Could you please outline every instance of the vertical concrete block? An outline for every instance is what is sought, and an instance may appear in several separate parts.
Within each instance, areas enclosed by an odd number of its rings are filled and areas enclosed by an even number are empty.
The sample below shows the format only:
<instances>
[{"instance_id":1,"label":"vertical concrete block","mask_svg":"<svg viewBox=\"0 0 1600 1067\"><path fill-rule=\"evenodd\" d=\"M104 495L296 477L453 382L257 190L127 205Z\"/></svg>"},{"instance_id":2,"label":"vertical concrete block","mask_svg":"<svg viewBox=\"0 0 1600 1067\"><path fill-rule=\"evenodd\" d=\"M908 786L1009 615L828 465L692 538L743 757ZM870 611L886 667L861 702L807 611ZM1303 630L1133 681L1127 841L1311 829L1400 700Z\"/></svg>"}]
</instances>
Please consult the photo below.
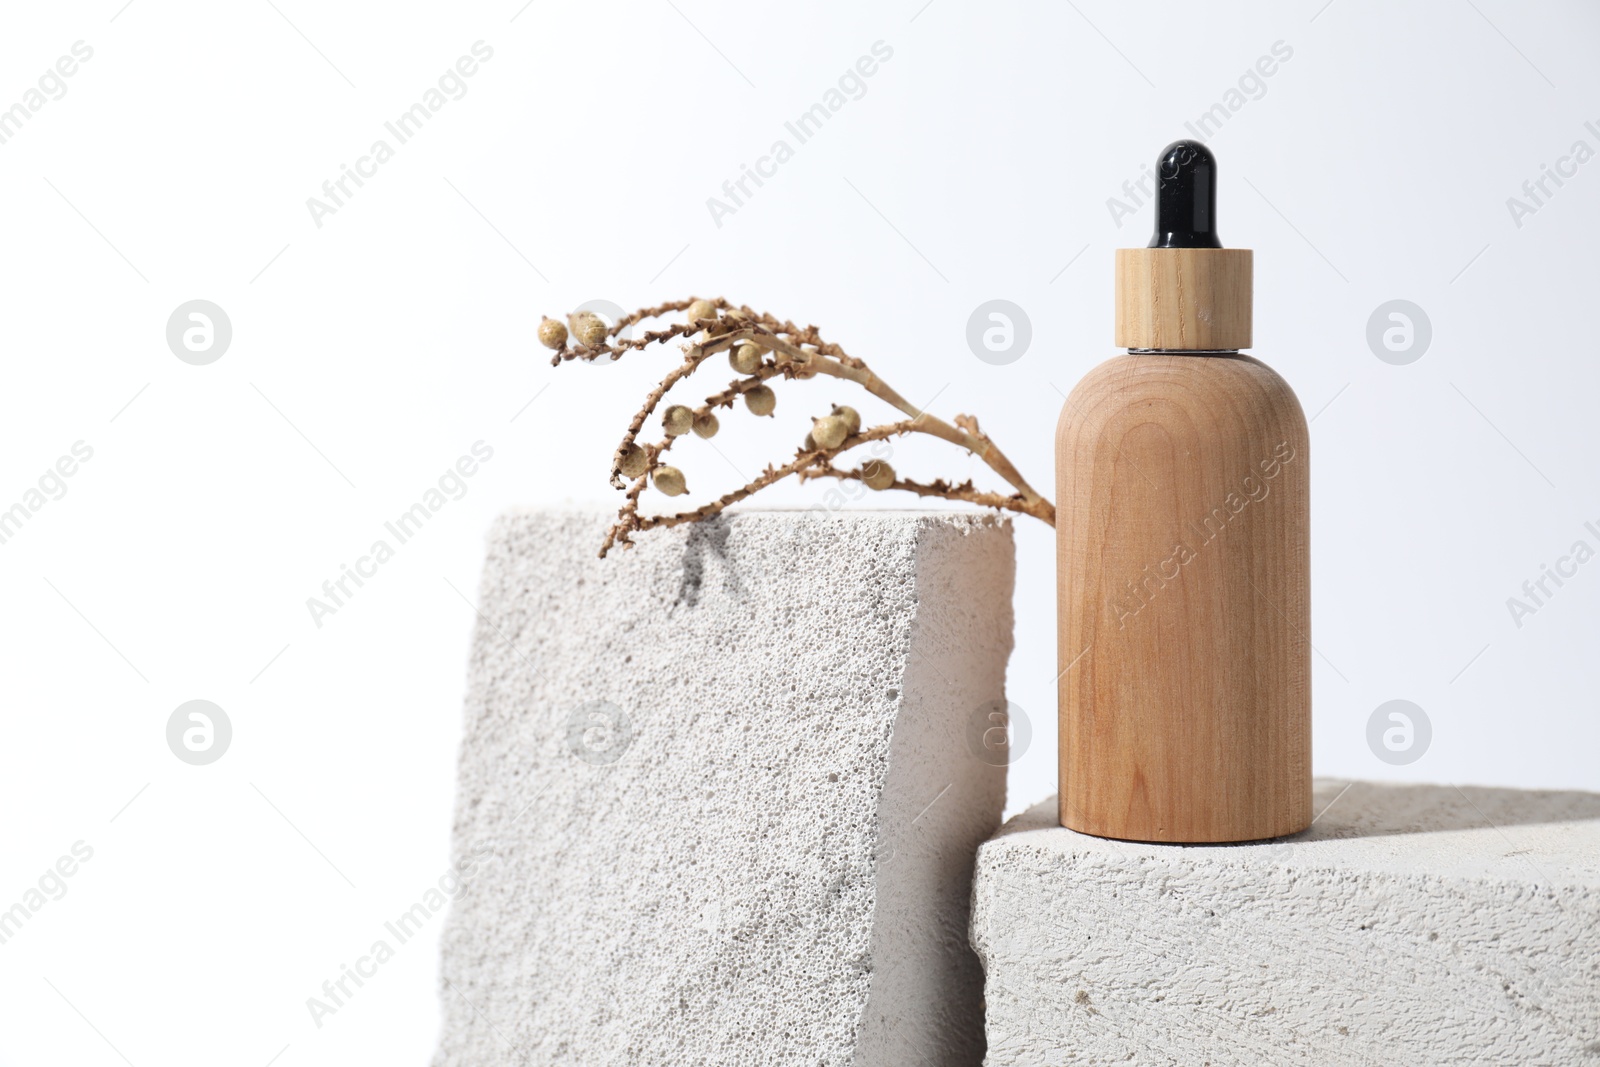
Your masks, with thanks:
<instances>
[{"instance_id":1,"label":"vertical concrete block","mask_svg":"<svg viewBox=\"0 0 1600 1067\"><path fill-rule=\"evenodd\" d=\"M437 1067L537 1064L977 1064L982 1058L981 971L966 939L975 848L1000 825L1005 769L985 757L980 737L1003 693L1012 636L1013 540L1006 519L970 513L745 511L714 522L641 535L637 549L594 558L610 512L530 511L504 515L491 533L470 669L454 840L464 880L443 936L444 1030Z\"/></svg>"}]
</instances>

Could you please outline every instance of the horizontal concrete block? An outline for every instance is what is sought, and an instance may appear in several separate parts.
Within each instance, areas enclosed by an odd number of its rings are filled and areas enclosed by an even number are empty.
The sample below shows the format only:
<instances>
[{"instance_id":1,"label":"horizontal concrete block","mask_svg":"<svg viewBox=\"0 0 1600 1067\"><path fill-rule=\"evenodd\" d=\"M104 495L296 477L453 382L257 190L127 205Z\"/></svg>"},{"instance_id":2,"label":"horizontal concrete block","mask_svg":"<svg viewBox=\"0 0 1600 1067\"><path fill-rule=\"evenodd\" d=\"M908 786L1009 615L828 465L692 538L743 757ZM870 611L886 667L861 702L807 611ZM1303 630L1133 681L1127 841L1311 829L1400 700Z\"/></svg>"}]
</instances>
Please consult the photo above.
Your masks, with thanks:
<instances>
[{"instance_id":1,"label":"horizontal concrete block","mask_svg":"<svg viewBox=\"0 0 1600 1067\"><path fill-rule=\"evenodd\" d=\"M981 971L966 939L975 848L999 827L1005 770L975 742L1002 693L1011 641L1014 560L1010 523L988 514L745 511L711 523L642 534L635 550L594 558L611 513L534 511L505 515L491 532L466 705L454 850L468 875L443 936L444 1029L438 1067L538 1064L978 1064L982 1056Z\"/></svg>"},{"instance_id":2,"label":"horizontal concrete block","mask_svg":"<svg viewBox=\"0 0 1600 1067\"><path fill-rule=\"evenodd\" d=\"M1287 840L1236 846L1143 845L1086 837L1058 826L1054 797L1013 819L979 851L970 934L984 966L989 1065L1262 1064L1600 1064L1600 795L1446 786L1405 786L1318 781L1314 810L1323 812L1310 830Z\"/></svg>"}]
</instances>

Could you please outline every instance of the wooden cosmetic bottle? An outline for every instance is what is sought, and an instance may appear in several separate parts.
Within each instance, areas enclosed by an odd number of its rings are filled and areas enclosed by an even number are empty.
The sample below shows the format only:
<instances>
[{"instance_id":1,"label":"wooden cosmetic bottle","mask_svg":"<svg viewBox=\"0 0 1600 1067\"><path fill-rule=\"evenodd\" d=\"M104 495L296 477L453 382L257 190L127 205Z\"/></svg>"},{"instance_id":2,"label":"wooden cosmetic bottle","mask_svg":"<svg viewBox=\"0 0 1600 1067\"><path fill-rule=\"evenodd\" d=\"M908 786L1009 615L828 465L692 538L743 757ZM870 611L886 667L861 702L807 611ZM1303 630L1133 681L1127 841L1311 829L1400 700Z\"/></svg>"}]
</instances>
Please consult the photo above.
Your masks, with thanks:
<instances>
[{"instance_id":1,"label":"wooden cosmetic bottle","mask_svg":"<svg viewBox=\"0 0 1600 1067\"><path fill-rule=\"evenodd\" d=\"M1307 421L1289 385L1265 364L1239 352L1252 344L1252 251L1222 248L1215 231L1216 163L1199 142L1179 141L1165 149L1157 167L1156 234L1149 247L1116 251L1116 345L1130 350L1094 368L1074 389L1061 414L1056 438L1059 659L1060 822L1071 829L1104 837L1155 842L1237 842L1300 832L1311 822L1309 551L1309 457Z\"/></svg>"}]
</instances>

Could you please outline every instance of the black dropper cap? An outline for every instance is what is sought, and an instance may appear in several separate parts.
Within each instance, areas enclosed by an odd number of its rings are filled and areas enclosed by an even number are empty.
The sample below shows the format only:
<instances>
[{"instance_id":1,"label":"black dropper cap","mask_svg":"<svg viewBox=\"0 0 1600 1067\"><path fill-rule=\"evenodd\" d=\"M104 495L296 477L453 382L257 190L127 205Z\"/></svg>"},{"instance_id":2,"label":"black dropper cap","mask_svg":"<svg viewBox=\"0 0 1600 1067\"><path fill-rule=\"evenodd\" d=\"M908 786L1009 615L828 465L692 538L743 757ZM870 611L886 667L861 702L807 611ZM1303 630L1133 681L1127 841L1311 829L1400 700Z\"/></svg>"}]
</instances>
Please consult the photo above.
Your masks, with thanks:
<instances>
[{"instance_id":1,"label":"black dropper cap","mask_svg":"<svg viewBox=\"0 0 1600 1067\"><path fill-rule=\"evenodd\" d=\"M1192 140L1178 140L1164 149L1156 165L1157 186L1154 234L1147 248L1221 248L1222 244L1215 231L1216 186L1216 161L1210 150L1200 142Z\"/></svg>"}]
</instances>

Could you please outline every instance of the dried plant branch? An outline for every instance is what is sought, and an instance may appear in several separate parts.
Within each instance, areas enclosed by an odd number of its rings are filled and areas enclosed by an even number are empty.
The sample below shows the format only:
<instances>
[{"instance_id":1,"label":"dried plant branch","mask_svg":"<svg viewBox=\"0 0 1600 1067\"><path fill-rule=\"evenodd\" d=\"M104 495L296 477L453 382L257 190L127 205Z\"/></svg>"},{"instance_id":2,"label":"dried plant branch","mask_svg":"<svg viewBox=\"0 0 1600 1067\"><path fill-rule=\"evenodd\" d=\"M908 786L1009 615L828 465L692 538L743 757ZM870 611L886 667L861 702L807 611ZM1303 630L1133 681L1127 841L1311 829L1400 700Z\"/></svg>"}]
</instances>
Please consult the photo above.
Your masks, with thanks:
<instances>
[{"instance_id":1,"label":"dried plant branch","mask_svg":"<svg viewBox=\"0 0 1600 1067\"><path fill-rule=\"evenodd\" d=\"M1032 488L972 416L959 414L949 423L910 403L862 362L822 337L815 326L802 326L720 299L671 301L633 312L608 325L591 311L574 312L564 323L546 318L539 326L539 340L554 351L552 365L571 360L612 359L678 338L689 339L681 362L650 391L629 424L614 454L610 483L625 494L624 503L599 552L603 558L615 545L631 547L634 532L704 520L792 474L802 481L827 477L858 480L875 490L898 489L922 496L959 500L1033 516L1054 525L1054 506ZM693 510L665 515L640 515L642 492L651 485L670 496L688 491L682 472L660 461L676 439L690 432L709 438L719 430L715 410L732 409L741 398L754 415L770 415L777 400L767 381L815 378L818 374L853 382L909 417L863 430L854 408L836 406L830 414L814 420L812 432L790 462L778 467L770 465L747 484ZM972 452L1017 491L1011 495L978 490L970 480L958 485L940 478L928 483L899 478L884 460L872 459L859 469L836 468L834 458L865 443L907 433L926 433ZM674 386L722 351L741 376L697 406L671 405L662 415L666 436L657 443L639 442L638 435ZM644 332L638 339L623 336L633 325L682 311L687 321Z\"/></svg>"}]
</instances>

